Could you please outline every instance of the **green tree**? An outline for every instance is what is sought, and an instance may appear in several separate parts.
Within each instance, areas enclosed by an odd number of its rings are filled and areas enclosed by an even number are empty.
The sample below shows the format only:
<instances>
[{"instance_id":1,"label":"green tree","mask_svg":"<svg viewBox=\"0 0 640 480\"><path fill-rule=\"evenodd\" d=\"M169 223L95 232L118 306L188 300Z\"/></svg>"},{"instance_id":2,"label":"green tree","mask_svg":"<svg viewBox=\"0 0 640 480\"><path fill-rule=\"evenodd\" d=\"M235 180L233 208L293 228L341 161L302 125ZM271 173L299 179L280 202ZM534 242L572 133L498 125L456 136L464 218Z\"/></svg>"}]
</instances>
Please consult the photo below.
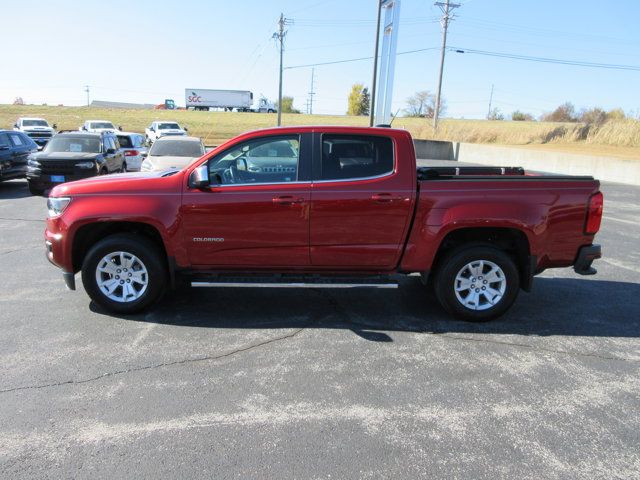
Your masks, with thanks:
<instances>
[{"instance_id":1,"label":"green tree","mask_svg":"<svg viewBox=\"0 0 640 480\"><path fill-rule=\"evenodd\" d=\"M301 113L299 109L294 108L293 104L294 98L290 96L283 96L282 99L282 108L280 109L282 113L292 113L297 114Z\"/></svg>"},{"instance_id":2,"label":"green tree","mask_svg":"<svg viewBox=\"0 0 640 480\"><path fill-rule=\"evenodd\" d=\"M351 91L348 97L348 107L347 114L357 116L369 114L370 102L370 95L367 88L361 83L357 83L352 85Z\"/></svg>"},{"instance_id":3,"label":"green tree","mask_svg":"<svg viewBox=\"0 0 640 480\"><path fill-rule=\"evenodd\" d=\"M532 114L522 112L518 110L515 110L511 115L512 122L513 121L535 121L535 120Z\"/></svg>"}]
</instances>

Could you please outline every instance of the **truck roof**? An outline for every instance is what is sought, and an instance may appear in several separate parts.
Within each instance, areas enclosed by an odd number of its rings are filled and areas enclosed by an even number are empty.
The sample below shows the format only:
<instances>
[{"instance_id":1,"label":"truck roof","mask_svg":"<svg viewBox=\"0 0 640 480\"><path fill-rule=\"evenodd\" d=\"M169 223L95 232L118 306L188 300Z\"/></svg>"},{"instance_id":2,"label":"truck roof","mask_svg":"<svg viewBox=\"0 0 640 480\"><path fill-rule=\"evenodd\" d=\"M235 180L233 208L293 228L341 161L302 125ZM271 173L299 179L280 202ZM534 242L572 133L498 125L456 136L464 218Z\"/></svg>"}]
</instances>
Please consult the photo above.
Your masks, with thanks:
<instances>
[{"instance_id":1,"label":"truck roof","mask_svg":"<svg viewBox=\"0 0 640 480\"><path fill-rule=\"evenodd\" d=\"M333 133L356 134L360 135L373 134L383 135L398 134L411 135L406 129L399 129L387 127L350 126L324 125L302 125L300 126L295 126L273 127L255 130L246 133L248 134L261 133L279 133L283 134L305 132L318 132L329 131Z\"/></svg>"},{"instance_id":2,"label":"truck roof","mask_svg":"<svg viewBox=\"0 0 640 480\"><path fill-rule=\"evenodd\" d=\"M20 117L19 116L18 121L31 120L38 120L47 121L43 118L37 117Z\"/></svg>"}]
</instances>

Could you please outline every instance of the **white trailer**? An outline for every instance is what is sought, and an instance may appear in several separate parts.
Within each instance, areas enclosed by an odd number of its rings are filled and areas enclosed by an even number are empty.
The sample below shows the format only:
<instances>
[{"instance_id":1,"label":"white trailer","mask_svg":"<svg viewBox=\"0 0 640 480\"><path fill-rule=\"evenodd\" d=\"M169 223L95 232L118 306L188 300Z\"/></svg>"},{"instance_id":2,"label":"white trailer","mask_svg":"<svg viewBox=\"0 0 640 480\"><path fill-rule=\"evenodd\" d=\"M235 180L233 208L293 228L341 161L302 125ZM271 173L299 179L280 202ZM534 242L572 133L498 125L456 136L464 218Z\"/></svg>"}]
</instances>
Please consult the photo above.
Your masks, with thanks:
<instances>
[{"instance_id":1,"label":"white trailer","mask_svg":"<svg viewBox=\"0 0 640 480\"><path fill-rule=\"evenodd\" d=\"M196 110L208 110L211 108L219 108L228 109L247 110L251 109L253 102L253 95L251 91L199 89L187 88L185 91L185 104L187 108L193 108Z\"/></svg>"},{"instance_id":2,"label":"white trailer","mask_svg":"<svg viewBox=\"0 0 640 480\"><path fill-rule=\"evenodd\" d=\"M188 109L192 108L195 110L208 110L211 108L221 108L227 110L233 110L247 112L251 111L256 112L275 113L276 109L275 105L262 96L254 102L253 93L249 91L233 90L223 90L205 89L185 88L185 104Z\"/></svg>"}]
</instances>

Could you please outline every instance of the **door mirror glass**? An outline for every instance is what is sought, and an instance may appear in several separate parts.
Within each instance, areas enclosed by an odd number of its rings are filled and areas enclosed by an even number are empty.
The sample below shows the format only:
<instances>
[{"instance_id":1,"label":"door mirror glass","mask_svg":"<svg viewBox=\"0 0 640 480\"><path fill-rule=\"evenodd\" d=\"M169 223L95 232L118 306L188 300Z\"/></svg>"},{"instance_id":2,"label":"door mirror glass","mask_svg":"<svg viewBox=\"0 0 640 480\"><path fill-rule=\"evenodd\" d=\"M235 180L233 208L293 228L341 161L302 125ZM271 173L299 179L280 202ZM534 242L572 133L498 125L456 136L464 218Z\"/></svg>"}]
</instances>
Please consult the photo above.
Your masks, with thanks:
<instances>
[{"instance_id":1,"label":"door mirror glass","mask_svg":"<svg viewBox=\"0 0 640 480\"><path fill-rule=\"evenodd\" d=\"M107 154L113 154L117 151L113 148L108 148L106 151Z\"/></svg>"},{"instance_id":2,"label":"door mirror glass","mask_svg":"<svg viewBox=\"0 0 640 480\"><path fill-rule=\"evenodd\" d=\"M209 165L205 164L198 167L190 173L189 182L189 187L192 188L199 189L207 187L210 185L209 176L208 166Z\"/></svg>"}]
</instances>

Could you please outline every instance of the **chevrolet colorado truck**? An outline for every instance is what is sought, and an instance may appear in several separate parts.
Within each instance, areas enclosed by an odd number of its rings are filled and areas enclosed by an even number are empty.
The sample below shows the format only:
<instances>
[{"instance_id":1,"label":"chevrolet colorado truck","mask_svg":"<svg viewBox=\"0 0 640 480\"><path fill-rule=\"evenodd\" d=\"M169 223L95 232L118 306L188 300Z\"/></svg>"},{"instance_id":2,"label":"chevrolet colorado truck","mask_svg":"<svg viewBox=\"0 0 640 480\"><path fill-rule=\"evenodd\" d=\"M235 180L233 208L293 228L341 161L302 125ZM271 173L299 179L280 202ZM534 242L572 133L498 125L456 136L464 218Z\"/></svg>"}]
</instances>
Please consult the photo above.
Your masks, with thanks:
<instances>
[{"instance_id":1,"label":"chevrolet colorado truck","mask_svg":"<svg viewBox=\"0 0 640 480\"><path fill-rule=\"evenodd\" d=\"M48 260L62 269L67 288L75 290L75 274L81 271L84 288L95 303L114 313L133 313L152 306L177 279L187 279L194 287L361 288L396 288L398 275L421 274L444 308L456 317L482 322L501 315L513 304L520 289L530 292L534 276L548 268L572 266L578 274L595 274L592 262L601 255L600 246L592 243L601 223L603 200L598 181L590 177L532 175L520 168L460 167L418 168L412 138L407 131L389 128L323 127L274 128L243 134L225 143L180 170L98 177L58 185L50 192L45 240Z\"/></svg>"}]
</instances>

